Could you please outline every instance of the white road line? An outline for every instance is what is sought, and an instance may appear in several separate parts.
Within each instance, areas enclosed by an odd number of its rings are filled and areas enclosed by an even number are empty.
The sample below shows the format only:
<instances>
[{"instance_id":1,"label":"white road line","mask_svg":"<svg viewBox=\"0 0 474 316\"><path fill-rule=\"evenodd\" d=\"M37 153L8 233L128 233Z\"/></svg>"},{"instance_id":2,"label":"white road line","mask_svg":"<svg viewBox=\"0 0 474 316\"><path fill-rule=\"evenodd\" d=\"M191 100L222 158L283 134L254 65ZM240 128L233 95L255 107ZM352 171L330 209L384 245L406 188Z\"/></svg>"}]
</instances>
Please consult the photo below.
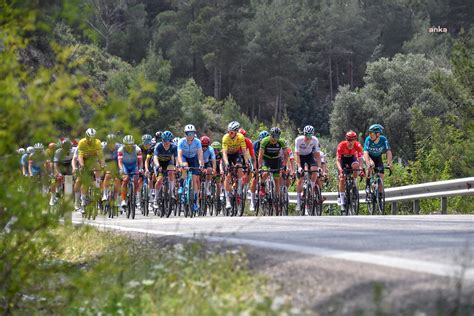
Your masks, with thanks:
<instances>
[{"instance_id":1,"label":"white road line","mask_svg":"<svg viewBox=\"0 0 474 316\"><path fill-rule=\"evenodd\" d=\"M253 247L287 251L307 254L322 257L338 259L355 262L372 264L387 267L425 273L447 277L459 277L463 274L464 279L474 280L474 268L470 267L466 268L455 264L449 265L420 260L400 258L391 256L379 255L361 252L338 250L281 243L237 238L210 236L202 233L196 234L182 233L139 228L127 227L102 223L87 222L86 224L105 229L119 230L126 232L135 232L153 235L164 236L176 236L188 238L200 237L210 241L221 242L226 242L232 244L253 246ZM74 223L83 224L83 221L73 220Z\"/></svg>"}]
</instances>

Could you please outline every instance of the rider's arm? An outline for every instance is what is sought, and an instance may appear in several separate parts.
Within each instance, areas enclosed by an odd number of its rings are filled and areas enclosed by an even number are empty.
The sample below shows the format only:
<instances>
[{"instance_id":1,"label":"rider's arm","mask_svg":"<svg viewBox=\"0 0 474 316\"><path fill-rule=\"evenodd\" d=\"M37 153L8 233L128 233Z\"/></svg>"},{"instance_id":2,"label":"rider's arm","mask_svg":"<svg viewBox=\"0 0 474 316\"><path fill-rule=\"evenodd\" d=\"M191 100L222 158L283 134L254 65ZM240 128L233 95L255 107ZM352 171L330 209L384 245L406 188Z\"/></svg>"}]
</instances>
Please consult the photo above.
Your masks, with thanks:
<instances>
[{"instance_id":1,"label":"rider's arm","mask_svg":"<svg viewBox=\"0 0 474 316\"><path fill-rule=\"evenodd\" d=\"M178 163L179 165L183 165L183 160L182 156L183 158L183 153L181 149L178 149Z\"/></svg>"},{"instance_id":2,"label":"rider's arm","mask_svg":"<svg viewBox=\"0 0 474 316\"><path fill-rule=\"evenodd\" d=\"M263 153L264 149L261 145L259 152L258 161L259 168L261 168L263 163Z\"/></svg>"},{"instance_id":3,"label":"rider's arm","mask_svg":"<svg viewBox=\"0 0 474 316\"><path fill-rule=\"evenodd\" d=\"M393 159L392 155L392 151L390 150L389 149L386 153L387 157L387 163L390 168L392 164L392 159Z\"/></svg>"},{"instance_id":4,"label":"rider's arm","mask_svg":"<svg viewBox=\"0 0 474 316\"><path fill-rule=\"evenodd\" d=\"M318 168L321 168L321 156L319 151L316 151L314 154L314 155Z\"/></svg>"},{"instance_id":5,"label":"rider's arm","mask_svg":"<svg viewBox=\"0 0 474 316\"><path fill-rule=\"evenodd\" d=\"M142 152L141 150L137 150L137 158L139 169L139 170L143 170L143 159Z\"/></svg>"},{"instance_id":6,"label":"rider's arm","mask_svg":"<svg viewBox=\"0 0 474 316\"><path fill-rule=\"evenodd\" d=\"M294 154L297 167L297 169L300 165L300 155L298 149L299 151L298 146L298 142L296 138L295 140L295 149Z\"/></svg>"},{"instance_id":7,"label":"rider's arm","mask_svg":"<svg viewBox=\"0 0 474 316\"><path fill-rule=\"evenodd\" d=\"M203 153L202 148L199 148L197 151L199 163L199 164L202 168L204 166Z\"/></svg>"},{"instance_id":8,"label":"rider's arm","mask_svg":"<svg viewBox=\"0 0 474 316\"><path fill-rule=\"evenodd\" d=\"M30 160L28 162L28 172L30 177L34 176L33 175L32 168L33 162L34 161Z\"/></svg>"}]
</instances>

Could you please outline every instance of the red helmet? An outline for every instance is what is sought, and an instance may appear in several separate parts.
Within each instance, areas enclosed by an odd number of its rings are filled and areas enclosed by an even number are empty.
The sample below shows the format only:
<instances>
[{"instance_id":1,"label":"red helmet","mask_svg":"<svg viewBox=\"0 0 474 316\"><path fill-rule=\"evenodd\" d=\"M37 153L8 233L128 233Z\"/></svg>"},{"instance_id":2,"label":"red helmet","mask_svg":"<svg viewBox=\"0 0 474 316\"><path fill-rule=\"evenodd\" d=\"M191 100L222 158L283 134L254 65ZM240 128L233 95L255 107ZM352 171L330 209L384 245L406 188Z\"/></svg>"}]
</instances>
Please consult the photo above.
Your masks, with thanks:
<instances>
[{"instance_id":1,"label":"red helmet","mask_svg":"<svg viewBox=\"0 0 474 316\"><path fill-rule=\"evenodd\" d=\"M240 128L239 130L239 134L240 133L244 136L246 136L246 131L242 128Z\"/></svg>"},{"instance_id":2,"label":"red helmet","mask_svg":"<svg viewBox=\"0 0 474 316\"><path fill-rule=\"evenodd\" d=\"M352 140L356 140L357 138L357 134L353 131L348 131L345 136L346 140L350 141Z\"/></svg>"},{"instance_id":3,"label":"red helmet","mask_svg":"<svg viewBox=\"0 0 474 316\"><path fill-rule=\"evenodd\" d=\"M202 146L209 146L211 141L209 137L207 136L202 136L200 139Z\"/></svg>"}]
</instances>

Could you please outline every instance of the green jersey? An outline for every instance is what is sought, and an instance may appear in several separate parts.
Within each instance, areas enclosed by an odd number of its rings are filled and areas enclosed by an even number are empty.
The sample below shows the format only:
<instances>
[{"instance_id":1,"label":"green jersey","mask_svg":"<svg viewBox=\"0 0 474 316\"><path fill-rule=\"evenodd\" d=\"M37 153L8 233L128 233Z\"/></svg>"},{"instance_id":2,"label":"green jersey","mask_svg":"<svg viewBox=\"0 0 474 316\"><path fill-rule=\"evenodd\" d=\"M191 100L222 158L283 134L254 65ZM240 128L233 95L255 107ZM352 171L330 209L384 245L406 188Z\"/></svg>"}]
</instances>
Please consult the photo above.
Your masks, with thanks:
<instances>
[{"instance_id":1,"label":"green jersey","mask_svg":"<svg viewBox=\"0 0 474 316\"><path fill-rule=\"evenodd\" d=\"M260 150L263 151L263 155L265 158L272 159L276 159L280 158L280 152L282 149L286 149L287 147L286 141L283 139L278 139L276 143L275 144L271 142L271 138L272 137L268 136L260 141Z\"/></svg>"}]
</instances>

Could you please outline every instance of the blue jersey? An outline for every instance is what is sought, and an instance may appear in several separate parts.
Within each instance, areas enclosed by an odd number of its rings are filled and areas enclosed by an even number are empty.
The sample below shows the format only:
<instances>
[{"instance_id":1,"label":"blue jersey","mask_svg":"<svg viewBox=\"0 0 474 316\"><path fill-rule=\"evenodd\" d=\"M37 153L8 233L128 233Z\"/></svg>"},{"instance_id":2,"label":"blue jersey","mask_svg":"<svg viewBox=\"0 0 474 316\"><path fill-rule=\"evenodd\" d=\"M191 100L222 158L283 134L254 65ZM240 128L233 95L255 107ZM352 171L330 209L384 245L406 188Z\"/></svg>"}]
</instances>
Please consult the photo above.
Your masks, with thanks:
<instances>
[{"instance_id":1,"label":"blue jersey","mask_svg":"<svg viewBox=\"0 0 474 316\"><path fill-rule=\"evenodd\" d=\"M110 150L106 142L103 147L104 158L106 162L113 161L117 161L118 157L118 150L122 145L118 143L115 144L113 148L113 150Z\"/></svg>"},{"instance_id":2,"label":"blue jersey","mask_svg":"<svg viewBox=\"0 0 474 316\"><path fill-rule=\"evenodd\" d=\"M258 141L253 142L253 146L255 154L255 155L258 159L258 157L260 146L260 140L256 140Z\"/></svg>"},{"instance_id":3,"label":"blue jersey","mask_svg":"<svg viewBox=\"0 0 474 316\"><path fill-rule=\"evenodd\" d=\"M21 166L25 166L28 167L28 159L29 155L30 154L26 153L21 156L21 161L20 159Z\"/></svg>"},{"instance_id":4,"label":"blue jersey","mask_svg":"<svg viewBox=\"0 0 474 316\"><path fill-rule=\"evenodd\" d=\"M192 141L189 145L186 139L187 138L182 138L178 143L178 150L182 150L183 156L187 158L192 158L196 157L197 153L198 150L203 148L199 139L195 138Z\"/></svg>"},{"instance_id":5,"label":"blue jersey","mask_svg":"<svg viewBox=\"0 0 474 316\"><path fill-rule=\"evenodd\" d=\"M209 146L207 150L203 151L203 157L204 163L206 163L213 160L216 160L216 157L215 152L212 146Z\"/></svg>"},{"instance_id":6,"label":"blue jersey","mask_svg":"<svg viewBox=\"0 0 474 316\"><path fill-rule=\"evenodd\" d=\"M122 161L122 163L126 166L138 165L139 161L143 160L142 159L142 153L140 148L136 145L134 145L132 150L133 151L129 152L125 149L125 146L121 146L118 150L118 161Z\"/></svg>"},{"instance_id":7,"label":"blue jersey","mask_svg":"<svg viewBox=\"0 0 474 316\"><path fill-rule=\"evenodd\" d=\"M173 156L175 159L177 156L177 147L175 144L171 143L167 151L166 148L165 150L163 143L160 143L155 146L154 152L154 156L157 156L159 162L166 162L172 160Z\"/></svg>"},{"instance_id":8,"label":"blue jersey","mask_svg":"<svg viewBox=\"0 0 474 316\"><path fill-rule=\"evenodd\" d=\"M364 143L364 151L367 151L371 157L379 157L384 153L390 150L390 146L386 137L382 136L379 137L379 141L380 142L376 143L370 139L370 136L367 136Z\"/></svg>"}]
</instances>

